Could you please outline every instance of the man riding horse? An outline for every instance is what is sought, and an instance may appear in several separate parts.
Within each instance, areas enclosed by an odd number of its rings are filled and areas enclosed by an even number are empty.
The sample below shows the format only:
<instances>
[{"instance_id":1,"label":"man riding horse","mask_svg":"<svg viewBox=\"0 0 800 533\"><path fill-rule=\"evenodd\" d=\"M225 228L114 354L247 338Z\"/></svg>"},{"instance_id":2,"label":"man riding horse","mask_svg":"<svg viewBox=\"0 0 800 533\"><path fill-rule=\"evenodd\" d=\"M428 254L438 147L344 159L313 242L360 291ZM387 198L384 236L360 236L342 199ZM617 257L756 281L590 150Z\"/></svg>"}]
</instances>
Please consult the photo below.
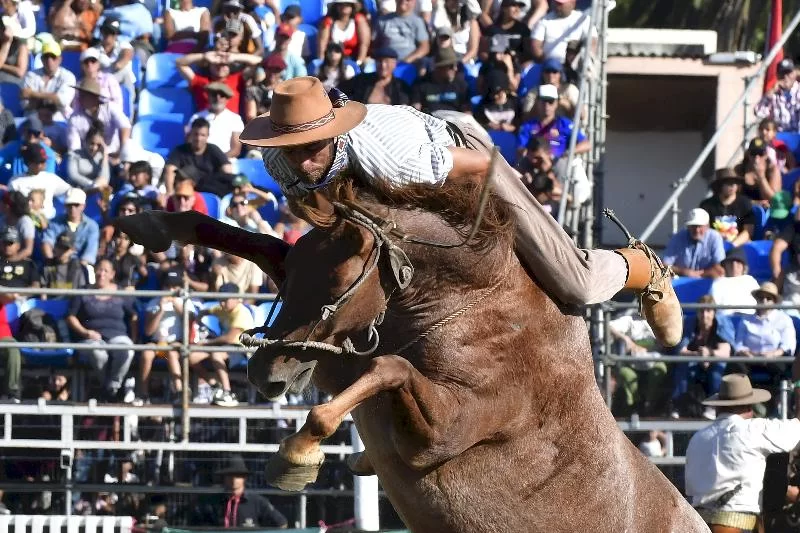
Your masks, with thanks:
<instances>
[{"instance_id":1,"label":"man riding horse","mask_svg":"<svg viewBox=\"0 0 800 533\"><path fill-rule=\"evenodd\" d=\"M264 164L287 196L301 197L312 191L324 193L325 187L345 173L352 173L366 185L395 188L410 184L428 184L439 187L445 180L477 180L486 175L489 168L488 136L467 121L446 122L408 107L357 103L335 90L329 96L317 78L299 77L281 83L274 89L272 111L250 121L240 136L241 142L263 148ZM525 188L515 171L503 159L496 167L494 181L497 193L512 205L517 227L516 252L529 271L556 300L568 305L586 305L606 301L622 289L631 289L638 293L644 315L660 344L669 347L676 345L682 337L682 315L680 305L671 284L671 274L652 250L640 241L628 248L614 250L579 250L562 228Z\"/></svg>"}]
</instances>

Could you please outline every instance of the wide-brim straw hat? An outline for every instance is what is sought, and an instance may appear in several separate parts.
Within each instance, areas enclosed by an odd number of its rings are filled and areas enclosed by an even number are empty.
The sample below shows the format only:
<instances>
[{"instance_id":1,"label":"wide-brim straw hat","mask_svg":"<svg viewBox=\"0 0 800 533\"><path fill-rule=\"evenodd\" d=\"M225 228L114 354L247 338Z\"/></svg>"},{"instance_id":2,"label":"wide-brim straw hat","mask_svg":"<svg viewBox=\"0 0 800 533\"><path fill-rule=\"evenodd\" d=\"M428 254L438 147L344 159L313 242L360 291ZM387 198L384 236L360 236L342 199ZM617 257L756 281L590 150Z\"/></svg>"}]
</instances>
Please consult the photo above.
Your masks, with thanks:
<instances>
[{"instance_id":1,"label":"wide-brim straw hat","mask_svg":"<svg viewBox=\"0 0 800 533\"><path fill-rule=\"evenodd\" d=\"M771 393L763 389L753 388L749 378L743 374L731 374L723 377L721 385L720 392L711 396L701 403L704 405L713 406L725 406L752 405L768 401L771 397Z\"/></svg>"},{"instance_id":2,"label":"wide-brim straw hat","mask_svg":"<svg viewBox=\"0 0 800 533\"><path fill-rule=\"evenodd\" d=\"M88 78L84 78L79 84L72 87L79 91L94 95L98 97L103 100L106 99L98 82L92 79Z\"/></svg>"},{"instance_id":3,"label":"wide-brim straw hat","mask_svg":"<svg viewBox=\"0 0 800 533\"><path fill-rule=\"evenodd\" d=\"M776 303L780 302L782 298L775 283L768 281L762 283L759 288L751 292L754 298L761 294L766 295L774 299Z\"/></svg>"},{"instance_id":4,"label":"wide-brim straw hat","mask_svg":"<svg viewBox=\"0 0 800 533\"><path fill-rule=\"evenodd\" d=\"M264 147L278 147L308 144L338 136L350 131L363 121L367 112L366 105L349 100L341 107L334 107L321 81L313 77L298 77L280 83L275 87L269 112L259 116L248 123L240 136L240 141L253 146Z\"/></svg>"}]
</instances>

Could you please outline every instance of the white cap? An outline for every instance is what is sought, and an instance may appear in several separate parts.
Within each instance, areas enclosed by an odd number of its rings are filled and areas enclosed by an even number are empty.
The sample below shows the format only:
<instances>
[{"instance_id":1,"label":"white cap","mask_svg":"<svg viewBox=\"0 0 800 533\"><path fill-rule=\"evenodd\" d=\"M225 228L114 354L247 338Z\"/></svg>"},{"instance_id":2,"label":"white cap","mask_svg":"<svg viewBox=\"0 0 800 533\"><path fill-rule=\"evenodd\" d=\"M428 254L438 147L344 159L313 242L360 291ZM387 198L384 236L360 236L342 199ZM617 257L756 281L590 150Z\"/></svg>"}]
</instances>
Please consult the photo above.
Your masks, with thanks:
<instances>
[{"instance_id":1,"label":"white cap","mask_svg":"<svg viewBox=\"0 0 800 533\"><path fill-rule=\"evenodd\" d=\"M554 85L548 84L539 86L538 97L541 98L546 98L554 100L558 100L558 89Z\"/></svg>"},{"instance_id":2,"label":"white cap","mask_svg":"<svg viewBox=\"0 0 800 533\"><path fill-rule=\"evenodd\" d=\"M149 155L134 139L130 139L120 148L120 158L123 163L131 163L141 161L149 161Z\"/></svg>"},{"instance_id":3,"label":"white cap","mask_svg":"<svg viewBox=\"0 0 800 533\"><path fill-rule=\"evenodd\" d=\"M91 47L86 49L81 53L80 58L80 63L90 58L94 59L99 61L100 57L100 51L96 48Z\"/></svg>"},{"instance_id":4,"label":"white cap","mask_svg":"<svg viewBox=\"0 0 800 533\"><path fill-rule=\"evenodd\" d=\"M709 225L710 221L710 217L707 211L701 208L694 208L689 212L686 223L686 226L704 226Z\"/></svg>"},{"instance_id":5,"label":"white cap","mask_svg":"<svg viewBox=\"0 0 800 533\"><path fill-rule=\"evenodd\" d=\"M85 205L86 201L86 193L82 190L78 188L70 188L66 194L65 201L65 205L76 204Z\"/></svg>"}]
</instances>

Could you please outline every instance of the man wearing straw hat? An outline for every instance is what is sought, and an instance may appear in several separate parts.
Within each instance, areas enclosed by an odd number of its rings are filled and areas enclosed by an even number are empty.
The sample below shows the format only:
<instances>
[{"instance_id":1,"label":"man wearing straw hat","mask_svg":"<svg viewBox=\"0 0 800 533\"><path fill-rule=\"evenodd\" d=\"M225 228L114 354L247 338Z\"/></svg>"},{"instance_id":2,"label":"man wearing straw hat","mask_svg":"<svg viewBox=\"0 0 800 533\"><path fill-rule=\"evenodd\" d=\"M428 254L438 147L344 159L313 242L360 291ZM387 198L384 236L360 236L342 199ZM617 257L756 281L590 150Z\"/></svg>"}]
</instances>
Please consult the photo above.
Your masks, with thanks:
<instances>
[{"instance_id":1,"label":"man wearing straw hat","mask_svg":"<svg viewBox=\"0 0 800 533\"><path fill-rule=\"evenodd\" d=\"M719 393L711 396L702 404L716 408L718 415L715 422L694 434L689 443L686 454L685 491L692 504L711 528L712 533L740 533L757 531L757 519L761 509L761 499L767 455L791 451L800 441L800 420L754 419L753 405L768 401L772 395L766 390L753 388L748 377L743 374L730 374L723 378Z\"/></svg>"},{"instance_id":2,"label":"man wearing straw hat","mask_svg":"<svg viewBox=\"0 0 800 533\"><path fill-rule=\"evenodd\" d=\"M287 196L301 197L312 191L321 190L345 172L354 173L366 186L401 187L411 184L441 185L445 180L470 181L482 180L490 166L491 139L467 120L446 122L408 107L353 102L336 89L327 94L318 78L298 77L275 86L271 111L249 122L239 139L244 143L263 148L263 157L266 168L279 183ZM648 247L638 241L620 251L577 249L572 240L526 189L518 175L502 158L498 158L493 178L496 191L513 206L517 224L516 250L519 256L549 293L565 304L583 305L605 301L624 288L636 290L642 299L644 313L661 345L674 346L681 340L682 318L679 303L671 286L670 271Z\"/></svg>"},{"instance_id":3,"label":"man wearing straw hat","mask_svg":"<svg viewBox=\"0 0 800 533\"><path fill-rule=\"evenodd\" d=\"M104 95L98 82L89 78L84 78L76 87L79 110L72 114L68 122L68 134L67 143L70 151L75 151L80 149L87 133L94 124L101 124L105 127L102 132L109 156L110 161L115 164L120 162L119 153L130 137L131 131L131 122L118 108L108 105L106 95Z\"/></svg>"}]
</instances>

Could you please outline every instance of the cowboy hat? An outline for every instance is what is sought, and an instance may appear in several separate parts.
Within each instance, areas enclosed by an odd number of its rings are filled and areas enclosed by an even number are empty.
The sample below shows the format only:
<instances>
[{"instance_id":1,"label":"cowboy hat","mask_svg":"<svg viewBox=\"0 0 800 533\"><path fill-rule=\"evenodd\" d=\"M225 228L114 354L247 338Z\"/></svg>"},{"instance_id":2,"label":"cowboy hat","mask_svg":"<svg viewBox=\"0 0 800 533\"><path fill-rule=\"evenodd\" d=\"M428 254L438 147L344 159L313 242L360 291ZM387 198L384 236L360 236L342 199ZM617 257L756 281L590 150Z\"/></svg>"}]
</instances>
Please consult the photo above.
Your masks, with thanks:
<instances>
[{"instance_id":1,"label":"cowboy hat","mask_svg":"<svg viewBox=\"0 0 800 533\"><path fill-rule=\"evenodd\" d=\"M769 391L763 389L753 388L749 379L745 374L730 374L723 377L721 385L720 392L711 396L702 402L703 405L714 406L726 406L751 405L766 402L772 397Z\"/></svg>"},{"instance_id":2,"label":"cowboy hat","mask_svg":"<svg viewBox=\"0 0 800 533\"><path fill-rule=\"evenodd\" d=\"M775 283L768 281L763 283L762 283L758 289L752 291L751 293L755 298L760 294L766 295L774 299L777 304L781 301L781 296Z\"/></svg>"},{"instance_id":3,"label":"cowboy hat","mask_svg":"<svg viewBox=\"0 0 800 533\"><path fill-rule=\"evenodd\" d=\"M367 107L358 102L348 101L341 107L334 108L332 102L319 79L312 77L297 77L278 84L274 89L270 112L257 117L247 124L239 139L246 144L261 147L278 147L308 144L342 135L355 127L363 121L367 112Z\"/></svg>"},{"instance_id":4,"label":"cowboy hat","mask_svg":"<svg viewBox=\"0 0 800 533\"><path fill-rule=\"evenodd\" d=\"M232 475L241 475L246 476L250 473L241 455L235 454L227 458L222 468L221 468L214 473L219 476Z\"/></svg>"},{"instance_id":5,"label":"cowboy hat","mask_svg":"<svg viewBox=\"0 0 800 533\"><path fill-rule=\"evenodd\" d=\"M83 78L79 84L72 87L79 91L94 95L100 98L101 100L105 100L105 96L102 94L102 90L98 82L92 79L88 78Z\"/></svg>"},{"instance_id":6,"label":"cowboy hat","mask_svg":"<svg viewBox=\"0 0 800 533\"><path fill-rule=\"evenodd\" d=\"M434 67L436 68L440 67L447 66L457 65L459 61L457 55L454 50L450 47L446 48L440 48L434 56Z\"/></svg>"},{"instance_id":7,"label":"cowboy hat","mask_svg":"<svg viewBox=\"0 0 800 533\"><path fill-rule=\"evenodd\" d=\"M714 177L710 184L711 189L716 189L720 185L725 182L730 181L735 181L738 183L743 183L744 179L743 176L739 175L734 169L730 168L720 168L715 171Z\"/></svg>"}]
</instances>

